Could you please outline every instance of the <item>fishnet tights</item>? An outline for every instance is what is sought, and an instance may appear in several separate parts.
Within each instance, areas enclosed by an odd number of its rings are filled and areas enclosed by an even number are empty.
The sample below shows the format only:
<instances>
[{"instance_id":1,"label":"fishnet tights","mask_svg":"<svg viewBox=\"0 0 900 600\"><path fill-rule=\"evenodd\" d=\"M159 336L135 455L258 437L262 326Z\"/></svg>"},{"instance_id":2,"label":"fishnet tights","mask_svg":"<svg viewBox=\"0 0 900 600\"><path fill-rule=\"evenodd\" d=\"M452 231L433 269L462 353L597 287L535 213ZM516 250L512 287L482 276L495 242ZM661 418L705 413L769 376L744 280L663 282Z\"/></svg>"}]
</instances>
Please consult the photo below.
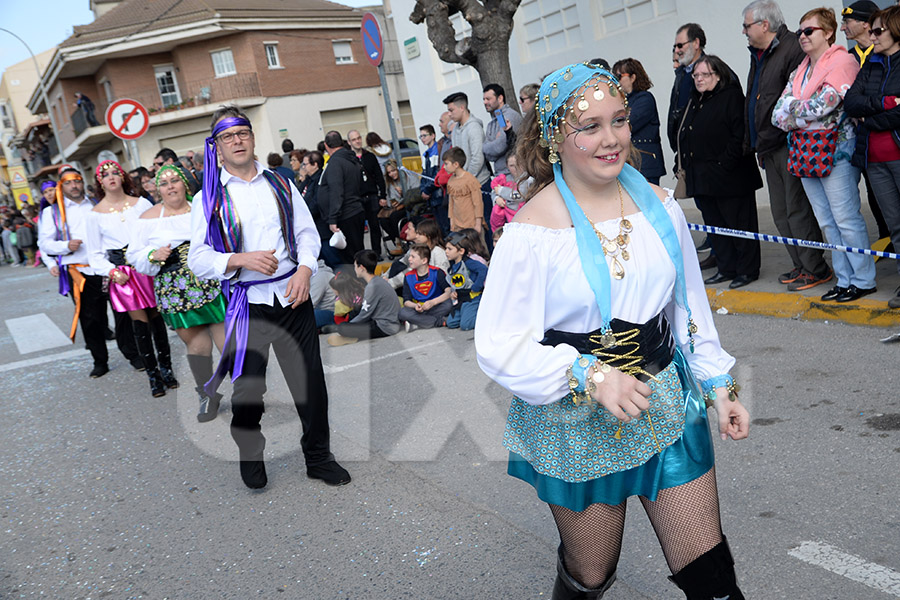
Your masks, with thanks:
<instances>
[{"instance_id":1,"label":"fishnet tights","mask_svg":"<svg viewBox=\"0 0 900 600\"><path fill-rule=\"evenodd\" d=\"M722 541L722 535L714 467L701 477L680 486L660 491L655 502L640 496L641 502L652 524L671 572L676 573ZM574 578L590 589L600 587L615 570L620 555L626 510L626 501L618 505L594 504L579 513L560 506L550 505L562 541L566 569Z\"/></svg>"}]
</instances>

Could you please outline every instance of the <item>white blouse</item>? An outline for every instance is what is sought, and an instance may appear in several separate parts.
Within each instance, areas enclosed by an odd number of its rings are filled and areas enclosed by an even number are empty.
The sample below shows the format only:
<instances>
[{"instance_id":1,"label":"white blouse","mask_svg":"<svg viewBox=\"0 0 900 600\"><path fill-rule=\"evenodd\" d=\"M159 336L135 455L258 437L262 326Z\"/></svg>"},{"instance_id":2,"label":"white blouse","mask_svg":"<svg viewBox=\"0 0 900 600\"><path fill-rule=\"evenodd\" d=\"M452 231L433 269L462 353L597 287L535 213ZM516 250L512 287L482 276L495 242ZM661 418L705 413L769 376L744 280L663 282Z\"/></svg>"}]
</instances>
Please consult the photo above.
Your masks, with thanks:
<instances>
[{"instance_id":1,"label":"white blouse","mask_svg":"<svg viewBox=\"0 0 900 600\"><path fill-rule=\"evenodd\" d=\"M144 198L140 198L134 205L119 212L99 212L93 209L87 222L87 236L88 256L90 264L97 274L106 275L116 266L107 259L106 250L125 248L130 242L131 225L147 210L153 205Z\"/></svg>"},{"instance_id":2,"label":"white blouse","mask_svg":"<svg viewBox=\"0 0 900 600\"><path fill-rule=\"evenodd\" d=\"M580 355L571 345L546 346L539 343L548 328L569 332L591 332L603 324L596 299L583 272L576 242L575 228L555 229L514 222L506 225L493 254L477 317L475 340L478 363L486 374L513 394L534 405L549 404L566 396L570 392L565 372ZM691 353L687 329L687 314L674 300L675 269L662 241L642 212L627 216L633 226L628 247L630 260L624 261L625 277L620 280L611 279L612 317L641 325L664 310L672 328L673 335L697 378L701 381L728 373L736 361L721 348L714 324L695 249L683 212L670 193L664 203L679 238L684 259L688 301L698 332L694 334L695 352ZM613 239L619 232L619 217L596 224L605 236ZM612 273L612 258L606 257Z\"/></svg>"},{"instance_id":3,"label":"white blouse","mask_svg":"<svg viewBox=\"0 0 900 600\"><path fill-rule=\"evenodd\" d=\"M150 262L149 257L150 252L167 245L173 250L178 246L190 240L192 231L191 224L192 217L190 212L169 217L165 216L149 219L138 219L132 223L130 241L126 255L128 262L139 272L145 275L154 276L158 274L161 265Z\"/></svg>"}]
</instances>

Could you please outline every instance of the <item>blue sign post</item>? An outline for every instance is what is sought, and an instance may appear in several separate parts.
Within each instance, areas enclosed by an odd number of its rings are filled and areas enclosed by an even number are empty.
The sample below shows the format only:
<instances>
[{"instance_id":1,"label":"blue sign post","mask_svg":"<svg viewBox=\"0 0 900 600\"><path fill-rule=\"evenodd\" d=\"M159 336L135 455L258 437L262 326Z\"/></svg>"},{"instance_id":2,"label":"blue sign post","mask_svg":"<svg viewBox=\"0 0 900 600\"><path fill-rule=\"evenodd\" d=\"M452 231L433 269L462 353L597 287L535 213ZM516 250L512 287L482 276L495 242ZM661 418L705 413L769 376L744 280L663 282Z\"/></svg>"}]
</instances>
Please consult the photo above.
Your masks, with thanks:
<instances>
[{"instance_id":1,"label":"blue sign post","mask_svg":"<svg viewBox=\"0 0 900 600\"><path fill-rule=\"evenodd\" d=\"M385 103L392 140L394 158L399 166L403 165L400 153L399 142L393 117L390 97L383 64L384 43L378 22L374 14L367 13L362 17L361 28L361 36L367 59L373 66L377 67L382 89L382 93ZM406 177L400 177L401 184L404 194L406 191Z\"/></svg>"}]
</instances>

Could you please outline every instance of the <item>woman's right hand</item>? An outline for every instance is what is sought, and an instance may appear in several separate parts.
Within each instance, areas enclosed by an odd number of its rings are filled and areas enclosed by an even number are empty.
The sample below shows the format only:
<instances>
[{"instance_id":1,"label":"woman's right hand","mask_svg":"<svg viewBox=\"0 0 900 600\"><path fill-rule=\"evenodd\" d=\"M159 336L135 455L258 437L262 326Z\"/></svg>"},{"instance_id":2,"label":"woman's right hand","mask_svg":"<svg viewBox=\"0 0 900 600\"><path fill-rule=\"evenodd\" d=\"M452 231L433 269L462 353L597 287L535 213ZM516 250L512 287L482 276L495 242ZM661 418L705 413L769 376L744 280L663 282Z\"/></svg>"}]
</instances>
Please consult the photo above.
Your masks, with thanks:
<instances>
[{"instance_id":1,"label":"woman's right hand","mask_svg":"<svg viewBox=\"0 0 900 600\"><path fill-rule=\"evenodd\" d=\"M129 274L123 271L117 270L113 278L114 283L121 285L125 285L130 279Z\"/></svg>"},{"instance_id":2,"label":"woman's right hand","mask_svg":"<svg viewBox=\"0 0 900 600\"><path fill-rule=\"evenodd\" d=\"M642 411L649 409L649 398L653 391L649 386L632 376L623 373L617 369L613 369L604 374L603 381L599 383L595 381L592 397L618 419L626 423L641 416ZM593 378L594 370L590 368L589 372Z\"/></svg>"},{"instance_id":3,"label":"woman's right hand","mask_svg":"<svg viewBox=\"0 0 900 600\"><path fill-rule=\"evenodd\" d=\"M157 249L153 252L153 259L158 262L165 262L171 254L171 246L172 245L168 244L164 246Z\"/></svg>"}]
</instances>

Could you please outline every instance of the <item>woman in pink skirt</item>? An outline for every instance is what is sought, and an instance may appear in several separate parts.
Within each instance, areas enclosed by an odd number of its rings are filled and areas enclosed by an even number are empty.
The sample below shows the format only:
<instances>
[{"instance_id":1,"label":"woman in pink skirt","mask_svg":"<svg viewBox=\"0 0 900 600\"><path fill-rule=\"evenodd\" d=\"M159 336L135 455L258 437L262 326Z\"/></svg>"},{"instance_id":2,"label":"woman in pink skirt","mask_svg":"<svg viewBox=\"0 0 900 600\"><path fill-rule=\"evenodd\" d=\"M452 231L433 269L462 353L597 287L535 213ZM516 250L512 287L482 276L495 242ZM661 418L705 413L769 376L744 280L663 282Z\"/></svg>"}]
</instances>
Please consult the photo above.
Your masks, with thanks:
<instances>
[{"instance_id":1,"label":"woman in pink skirt","mask_svg":"<svg viewBox=\"0 0 900 600\"><path fill-rule=\"evenodd\" d=\"M152 395L158 397L165 395L166 389L179 387L172 370L170 348L165 324L157 309L152 278L137 272L127 262L125 256L133 223L152 205L147 199L136 197L131 181L116 161L102 161L95 172L99 203L94 207L87 225L87 242L90 265L98 274L107 274L109 282L109 296L115 312L127 312L132 319L135 341L149 378Z\"/></svg>"}]
</instances>

